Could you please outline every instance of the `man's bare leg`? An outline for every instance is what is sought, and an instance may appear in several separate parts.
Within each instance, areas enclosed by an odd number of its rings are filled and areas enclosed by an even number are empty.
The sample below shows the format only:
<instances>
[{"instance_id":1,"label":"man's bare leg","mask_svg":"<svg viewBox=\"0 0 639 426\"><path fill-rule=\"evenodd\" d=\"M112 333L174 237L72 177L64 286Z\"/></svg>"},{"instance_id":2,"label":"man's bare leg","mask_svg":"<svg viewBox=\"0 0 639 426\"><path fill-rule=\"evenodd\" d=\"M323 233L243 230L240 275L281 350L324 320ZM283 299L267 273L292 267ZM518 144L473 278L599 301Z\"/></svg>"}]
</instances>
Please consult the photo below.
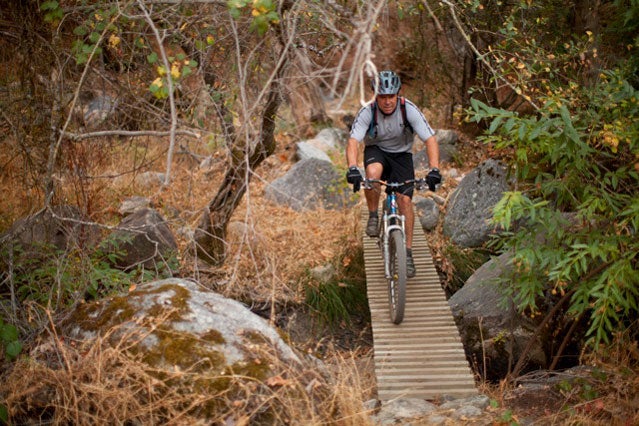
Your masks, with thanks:
<instances>
[{"instance_id":1,"label":"man's bare leg","mask_svg":"<svg viewBox=\"0 0 639 426\"><path fill-rule=\"evenodd\" d=\"M381 191L381 188L379 184L375 184L372 189L365 190L365 195L369 212L377 212L379 207L379 203ZM383 168L381 163L371 163L366 168L366 177L369 179L380 179L382 174Z\"/></svg>"}]
</instances>

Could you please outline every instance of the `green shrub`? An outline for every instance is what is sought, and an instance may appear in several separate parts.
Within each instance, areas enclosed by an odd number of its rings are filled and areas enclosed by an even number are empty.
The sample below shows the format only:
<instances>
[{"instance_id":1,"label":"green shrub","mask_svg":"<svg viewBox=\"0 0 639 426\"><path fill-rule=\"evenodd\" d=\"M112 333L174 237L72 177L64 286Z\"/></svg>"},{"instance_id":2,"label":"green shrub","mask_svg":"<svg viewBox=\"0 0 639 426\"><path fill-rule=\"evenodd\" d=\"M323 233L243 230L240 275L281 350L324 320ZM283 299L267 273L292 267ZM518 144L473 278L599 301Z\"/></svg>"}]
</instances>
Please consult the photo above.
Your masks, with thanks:
<instances>
[{"instance_id":1,"label":"green shrub","mask_svg":"<svg viewBox=\"0 0 639 426\"><path fill-rule=\"evenodd\" d=\"M19 355L22 350L22 344L19 339L18 331L16 327L10 324L5 324L1 318L0 321L0 343L4 351L4 355L10 360L14 359Z\"/></svg>"},{"instance_id":2,"label":"green shrub","mask_svg":"<svg viewBox=\"0 0 639 426\"><path fill-rule=\"evenodd\" d=\"M317 282L308 276L304 285L305 299L307 304L319 318L331 327L336 327L343 323L350 323L351 314L365 314L368 309L365 281L365 270L363 256L363 250L361 246L353 247L345 243L345 249L333 260L336 267L336 273L334 278L327 282Z\"/></svg>"},{"instance_id":3,"label":"green shrub","mask_svg":"<svg viewBox=\"0 0 639 426\"><path fill-rule=\"evenodd\" d=\"M538 99L545 101L538 115L521 117L516 113L493 108L476 100L471 104L473 120L491 120L485 140L501 148L513 149L516 154L515 163L519 181L518 190L506 193L494 211L494 223L506 230L500 245L505 250L514 249L515 280L511 286L519 309L537 311L537 299L547 290L560 295L570 293L569 315L579 316L586 313L589 318L588 340L595 345L609 341L612 333L637 314L639 294L639 193L639 94L624 77L623 69L603 71L595 84L589 87L570 87L570 99L564 99L556 94Z\"/></svg>"}]
</instances>

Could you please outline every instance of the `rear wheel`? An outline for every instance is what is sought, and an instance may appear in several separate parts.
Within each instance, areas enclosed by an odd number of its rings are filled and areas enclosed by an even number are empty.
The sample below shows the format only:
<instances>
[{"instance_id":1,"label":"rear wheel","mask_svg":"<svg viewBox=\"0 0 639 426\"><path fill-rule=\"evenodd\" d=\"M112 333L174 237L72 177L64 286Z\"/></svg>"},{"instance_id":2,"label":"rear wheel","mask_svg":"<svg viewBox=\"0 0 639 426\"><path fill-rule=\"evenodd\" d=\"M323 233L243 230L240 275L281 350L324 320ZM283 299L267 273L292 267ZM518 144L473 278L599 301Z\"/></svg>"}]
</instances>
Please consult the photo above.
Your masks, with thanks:
<instances>
[{"instance_id":1,"label":"rear wheel","mask_svg":"<svg viewBox=\"0 0 639 426\"><path fill-rule=\"evenodd\" d=\"M406 270L406 248L403 233L397 229L392 231L389 236L389 245L390 279L388 280L389 296L389 306L391 321L396 324L400 324L403 320L404 316L407 273Z\"/></svg>"}]
</instances>

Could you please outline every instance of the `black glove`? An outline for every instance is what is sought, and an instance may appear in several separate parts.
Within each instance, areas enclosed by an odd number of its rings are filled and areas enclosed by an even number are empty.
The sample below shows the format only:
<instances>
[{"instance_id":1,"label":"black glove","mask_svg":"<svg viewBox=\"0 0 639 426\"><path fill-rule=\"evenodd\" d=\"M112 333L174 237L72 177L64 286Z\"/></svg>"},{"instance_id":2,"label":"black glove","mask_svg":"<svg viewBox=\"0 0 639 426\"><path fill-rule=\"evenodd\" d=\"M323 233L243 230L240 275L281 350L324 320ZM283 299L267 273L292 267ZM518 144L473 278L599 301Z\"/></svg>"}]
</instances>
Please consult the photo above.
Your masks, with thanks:
<instances>
[{"instance_id":1,"label":"black glove","mask_svg":"<svg viewBox=\"0 0 639 426\"><path fill-rule=\"evenodd\" d=\"M436 190L436 186L440 184L442 180L442 177L438 168L433 168L428 174L426 178L426 183L428 184L429 190L434 191Z\"/></svg>"},{"instance_id":2,"label":"black glove","mask_svg":"<svg viewBox=\"0 0 639 426\"><path fill-rule=\"evenodd\" d=\"M346 178L347 182L353 185L353 192L358 192L360 188L360 186L363 180L361 173L357 167L353 166L351 167L350 167L346 175Z\"/></svg>"}]
</instances>

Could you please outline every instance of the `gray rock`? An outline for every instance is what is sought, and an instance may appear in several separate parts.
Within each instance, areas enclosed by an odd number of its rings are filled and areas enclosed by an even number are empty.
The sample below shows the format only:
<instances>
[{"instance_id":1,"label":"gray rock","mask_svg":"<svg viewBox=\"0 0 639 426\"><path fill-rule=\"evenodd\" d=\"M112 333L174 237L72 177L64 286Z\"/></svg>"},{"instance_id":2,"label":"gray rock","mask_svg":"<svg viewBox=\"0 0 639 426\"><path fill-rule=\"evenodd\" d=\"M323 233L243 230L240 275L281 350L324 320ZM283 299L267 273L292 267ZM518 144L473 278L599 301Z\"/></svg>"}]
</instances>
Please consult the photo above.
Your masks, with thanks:
<instances>
[{"instance_id":1,"label":"gray rock","mask_svg":"<svg viewBox=\"0 0 639 426\"><path fill-rule=\"evenodd\" d=\"M434 132L436 133L436 137L441 148L442 145L456 145L459 139L458 133L454 130L446 129L438 129Z\"/></svg>"},{"instance_id":2,"label":"gray rock","mask_svg":"<svg viewBox=\"0 0 639 426\"><path fill-rule=\"evenodd\" d=\"M483 409L487 408L490 402L490 398L485 395L477 395L469 397L456 399L445 402L438 408L443 409L452 409L456 410L465 406L472 406L483 410Z\"/></svg>"},{"instance_id":3,"label":"gray rock","mask_svg":"<svg viewBox=\"0 0 639 426\"><path fill-rule=\"evenodd\" d=\"M445 236L449 237L456 244L463 247L479 247L486 241L494 230L489 221L492 216L492 210L508 189L506 171L505 167L497 161L490 159L481 164L470 173L464 177L453 193L449 202L449 208L444 219L443 231Z\"/></svg>"},{"instance_id":4,"label":"gray rock","mask_svg":"<svg viewBox=\"0 0 639 426\"><path fill-rule=\"evenodd\" d=\"M127 216L142 208L148 208L151 204L151 200L148 198L140 196L133 196L124 200L121 204L119 209L119 213L124 216Z\"/></svg>"},{"instance_id":5,"label":"gray rock","mask_svg":"<svg viewBox=\"0 0 639 426\"><path fill-rule=\"evenodd\" d=\"M252 372L249 364L264 356L273 358L262 361L254 370L264 373L270 369L269 363L276 358L290 364L300 363L300 359L269 324L240 303L208 290L194 282L173 278L140 285L128 294L79 306L63 327L66 333L76 338L89 339L110 334L113 344L124 339L142 354L142 359L155 367L193 369L198 363L207 371L215 371L214 377L223 373L230 367L234 367L237 372L241 372L243 367ZM116 333L106 333L115 329Z\"/></svg>"},{"instance_id":6,"label":"gray rock","mask_svg":"<svg viewBox=\"0 0 639 426\"><path fill-rule=\"evenodd\" d=\"M413 398L399 398L401 399L396 399L382 405L380 412L375 417L378 421L393 420L398 420L424 416L436 410L437 406L423 399Z\"/></svg>"},{"instance_id":7,"label":"gray rock","mask_svg":"<svg viewBox=\"0 0 639 426\"><path fill-rule=\"evenodd\" d=\"M336 170L332 163L314 158L310 158L296 163L285 175L275 180L265 188L265 197L269 200L289 207L297 211L317 209L323 207L329 209L335 209L353 206L359 198L352 195L352 191L346 184L345 178Z\"/></svg>"},{"instance_id":8,"label":"gray rock","mask_svg":"<svg viewBox=\"0 0 639 426\"><path fill-rule=\"evenodd\" d=\"M509 271L511 254L505 253L481 266L448 301L459 328L464 348L471 358L486 361L486 374L489 379L499 379L504 377L508 370L508 358L518 359L531 338L535 338L535 343L528 354L528 364L530 368L543 368L547 362L541 337L535 335L536 324L528 318L519 314L503 295L503 290L499 284L498 279L502 273Z\"/></svg>"},{"instance_id":9,"label":"gray rock","mask_svg":"<svg viewBox=\"0 0 639 426\"><path fill-rule=\"evenodd\" d=\"M445 163L451 163L458 152L457 143L459 138L457 132L453 130L440 129L436 129L435 134L439 147L439 156L440 164ZM416 170L425 170L429 168L428 156L424 144L420 141L415 144L413 152L413 162Z\"/></svg>"},{"instance_id":10,"label":"gray rock","mask_svg":"<svg viewBox=\"0 0 639 426\"><path fill-rule=\"evenodd\" d=\"M330 158L327 153L316 146L308 142L297 142L296 145L296 157L299 161L307 159L314 158L328 162L332 162Z\"/></svg>"},{"instance_id":11,"label":"gray rock","mask_svg":"<svg viewBox=\"0 0 639 426\"><path fill-rule=\"evenodd\" d=\"M141 208L125 218L118 226L102 243L103 250L121 255L115 261L114 266L127 270L140 265L147 269L153 269L169 265L168 260L177 253L177 245L174 237L166 222L158 212L149 208Z\"/></svg>"},{"instance_id":12,"label":"gray rock","mask_svg":"<svg viewBox=\"0 0 639 426\"><path fill-rule=\"evenodd\" d=\"M32 215L19 219L4 233L0 237L0 271L7 269L5 263L9 258L8 254L11 250L13 257L13 265L19 265L25 273L38 267L40 263L55 251L68 251L74 249L84 250L92 247L99 241L100 231L97 225L90 223L77 207L68 205L52 206L50 210L42 210Z\"/></svg>"},{"instance_id":13,"label":"gray rock","mask_svg":"<svg viewBox=\"0 0 639 426\"><path fill-rule=\"evenodd\" d=\"M472 406L464 406L454 411L452 417L456 419L462 420L474 417L477 417L483 414L482 410L476 407Z\"/></svg>"},{"instance_id":14,"label":"gray rock","mask_svg":"<svg viewBox=\"0 0 639 426\"><path fill-rule=\"evenodd\" d=\"M142 173L135 178L135 183L141 187L146 188L160 185L164 184L165 180L165 174L158 172L152 172L150 171Z\"/></svg>"},{"instance_id":15,"label":"gray rock","mask_svg":"<svg viewBox=\"0 0 639 426\"><path fill-rule=\"evenodd\" d=\"M378 412L369 417L375 425L410 425L413 421L417 424L439 425L450 424L459 424L467 419L477 423L472 424L492 424L494 419L490 413L486 413L485 409L489 406L490 398L485 395L479 395L463 398L453 398L442 395L445 402L438 406L422 399L409 398L393 400L383 404ZM370 401L365 404L369 411L373 411L377 406Z\"/></svg>"},{"instance_id":16,"label":"gray rock","mask_svg":"<svg viewBox=\"0 0 639 426\"><path fill-rule=\"evenodd\" d=\"M341 150L345 148L348 136L345 132L339 129L335 128L323 128L316 136L316 140L322 141L329 150Z\"/></svg>"},{"instance_id":17,"label":"gray rock","mask_svg":"<svg viewBox=\"0 0 639 426\"><path fill-rule=\"evenodd\" d=\"M103 123L114 116L119 106L119 101L115 97L105 94L101 94L90 101L83 110L83 117L84 123L87 129L97 129Z\"/></svg>"},{"instance_id":18,"label":"gray rock","mask_svg":"<svg viewBox=\"0 0 639 426\"><path fill-rule=\"evenodd\" d=\"M414 203L419 221L422 227L425 231L430 231L435 228L439 220L440 212L436 202L430 198L415 196L414 199Z\"/></svg>"}]
</instances>

